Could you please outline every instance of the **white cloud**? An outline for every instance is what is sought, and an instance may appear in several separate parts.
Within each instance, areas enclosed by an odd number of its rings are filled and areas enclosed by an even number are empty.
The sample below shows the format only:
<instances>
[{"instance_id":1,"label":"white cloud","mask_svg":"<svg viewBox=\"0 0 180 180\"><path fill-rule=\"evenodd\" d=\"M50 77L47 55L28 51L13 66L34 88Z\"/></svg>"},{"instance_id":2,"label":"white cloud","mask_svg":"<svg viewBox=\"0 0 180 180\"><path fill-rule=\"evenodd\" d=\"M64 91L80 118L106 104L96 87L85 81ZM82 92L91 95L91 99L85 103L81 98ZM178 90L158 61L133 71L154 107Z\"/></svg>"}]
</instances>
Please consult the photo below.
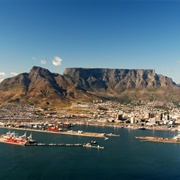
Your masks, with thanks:
<instances>
[{"instance_id":1,"label":"white cloud","mask_svg":"<svg viewBox=\"0 0 180 180\"><path fill-rule=\"evenodd\" d=\"M46 60L41 60L41 64L45 65L46 64Z\"/></svg>"},{"instance_id":2,"label":"white cloud","mask_svg":"<svg viewBox=\"0 0 180 180\"><path fill-rule=\"evenodd\" d=\"M6 74L4 72L0 72L0 76L5 76Z\"/></svg>"},{"instance_id":3,"label":"white cloud","mask_svg":"<svg viewBox=\"0 0 180 180\"><path fill-rule=\"evenodd\" d=\"M62 61L62 59L57 56L55 56L53 61L52 62L54 66L60 66Z\"/></svg>"},{"instance_id":4,"label":"white cloud","mask_svg":"<svg viewBox=\"0 0 180 180\"><path fill-rule=\"evenodd\" d=\"M5 79L0 79L0 84L3 80Z\"/></svg>"},{"instance_id":5,"label":"white cloud","mask_svg":"<svg viewBox=\"0 0 180 180\"><path fill-rule=\"evenodd\" d=\"M18 75L18 73L14 72L9 73L14 76Z\"/></svg>"},{"instance_id":6,"label":"white cloud","mask_svg":"<svg viewBox=\"0 0 180 180\"><path fill-rule=\"evenodd\" d=\"M180 64L180 60L176 60L178 61L176 62Z\"/></svg>"}]
</instances>

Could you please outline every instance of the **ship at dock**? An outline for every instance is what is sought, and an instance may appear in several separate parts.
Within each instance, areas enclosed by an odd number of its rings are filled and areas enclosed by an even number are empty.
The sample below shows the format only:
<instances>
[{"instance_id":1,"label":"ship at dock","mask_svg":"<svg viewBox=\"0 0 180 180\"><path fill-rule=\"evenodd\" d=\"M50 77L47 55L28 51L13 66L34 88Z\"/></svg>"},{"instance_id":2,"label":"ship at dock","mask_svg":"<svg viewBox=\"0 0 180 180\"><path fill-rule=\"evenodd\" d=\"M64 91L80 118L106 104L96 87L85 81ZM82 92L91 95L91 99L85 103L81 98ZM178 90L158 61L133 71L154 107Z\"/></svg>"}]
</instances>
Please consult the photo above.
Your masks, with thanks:
<instances>
[{"instance_id":1,"label":"ship at dock","mask_svg":"<svg viewBox=\"0 0 180 180\"><path fill-rule=\"evenodd\" d=\"M5 143L17 145L21 145L23 146L31 144L35 144L36 142L36 141L32 139L32 134L30 134L27 138L26 133L26 131L23 135L19 136L18 133L8 131L6 134L2 134L0 137L0 142Z\"/></svg>"}]
</instances>

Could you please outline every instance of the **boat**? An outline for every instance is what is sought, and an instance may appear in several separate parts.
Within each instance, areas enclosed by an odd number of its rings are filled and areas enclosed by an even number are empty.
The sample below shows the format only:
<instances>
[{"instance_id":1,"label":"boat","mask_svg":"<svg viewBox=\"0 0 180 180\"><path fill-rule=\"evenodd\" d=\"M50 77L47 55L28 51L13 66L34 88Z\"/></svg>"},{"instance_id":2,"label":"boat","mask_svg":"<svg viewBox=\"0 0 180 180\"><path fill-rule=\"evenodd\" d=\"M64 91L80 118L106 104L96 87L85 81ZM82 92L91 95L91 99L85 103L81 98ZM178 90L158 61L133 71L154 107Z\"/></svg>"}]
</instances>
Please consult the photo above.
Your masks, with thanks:
<instances>
[{"instance_id":1,"label":"boat","mask_svg":"<svg viewBox=\"0 0 180 180\"><path fill-rule=\"evenodd\" d=\"M31 144L36 143L36 140L33 140L32 137L32 132L27 138L27 143Z\"/></svg>"},{"instance_id":2,"label":"boat","mask_svg":"<svg viewBox=\"0 0 180 180\"><path fill-rule=\"evenodd\" d=\"M134 126L130 125L126 126L123 128L134 129Z\"/></svg>"},{"instance_id":3,"label":"boat","mask_svg":"<svg viewBox=\"0 0 180 180\"><path fill-rule=\"evenodd\" d=\"M90 144L97 144L97 142L92 140L91 142L90 140Z\"/></svg>"},{"instance_id":4,"label":"boat","mask_svg":"<svg viewBox=\"0 0 180 180\"><path fill-rule=\"evenodd\" d=\"M100 145L94 146L90 144L92 143L86 143L82 145L84 146L82 147L90 148L103 149L105 148L102 146L98 146Z\"/></svg>"},{"instance_id":5,"label":"boat","mask_svg":"<svg viewBox=\"0 0 180 180\"><path fill-rule=\"evenodd\" d=\"M180 134L179 134L175 136L174 135L173 139L178 140L180 140Z\"/></svg>"},{"instance_id":6,"label":"boat","mask_svg":"<svg viewBox=\"0 0 180 180\"><path fill-rule=\"evenodd\" d=\"M146 128L144 127L139 127L138 130L146 130Z\"/></svg>"},{"instance_id":7,"label":"boat","mask_svg":"<svg viewBox=\"0 0 180 180\"><path fill-rule=\"evenodd\" d=\"M4 134L0 136L6 139L10 137L11 136L11 132L9 131L5 134Z\"/></svg>"},{"instance_id":8,"label":"boat","mask_svg":"<svg viewBox=\"0 0 180 180\"><path fill-rule=\"evenodd\" d=\"M11 133L10 131L5 134L2 134L0 137L0 142L12 144L19 145L25 145L30 144L30 142L26 137L26 131L23 135L19 136L18 133L13 132Z\"/></svg>"},{"instance_id":9,"label":"boat","mask_svg":"<svg viewBox=\"0 0 180 180\"><path fill-rule=\"evenodd\" d=\"M26 139L25 134L21 136L18 136L18 134L14 132L11 133L10 131L5 134L2 134L0 138L0 142L9 143L10 144L25 145L26 143Z\"/></svg>"}]
</instances>

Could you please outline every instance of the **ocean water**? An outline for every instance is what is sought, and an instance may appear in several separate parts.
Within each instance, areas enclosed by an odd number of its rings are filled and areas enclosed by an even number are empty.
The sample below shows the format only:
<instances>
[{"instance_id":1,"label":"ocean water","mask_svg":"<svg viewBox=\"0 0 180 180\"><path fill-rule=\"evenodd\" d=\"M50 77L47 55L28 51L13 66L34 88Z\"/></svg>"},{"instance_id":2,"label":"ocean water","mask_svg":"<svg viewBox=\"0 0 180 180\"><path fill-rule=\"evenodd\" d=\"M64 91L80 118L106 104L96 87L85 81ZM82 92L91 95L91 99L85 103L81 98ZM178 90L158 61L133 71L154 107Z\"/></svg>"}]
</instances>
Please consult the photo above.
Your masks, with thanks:
<instances>
[{"instance_id":1,"label":"ocean water","mask_svg":"<svg viewBox=\"0 0 180 180\"><path fill-rule=\"evenodd\" d=\"M42 143L84 143L92 140L96 140L98 144L105 147L105 150L77 147L54 147L50 146L46 147L30 146L31 147L17 146L8 144L0 143L0 180L67 180L71 179L75 180L110 179L170 179L180 179L180 144L152 143L154 142L141 142L141 140L134 137L137 136L151 136L172 137L178 134L177 132L141 130L120 129L116 128L104 127L78 126L73 128L76 129L93 132L100 132L120 134L120 137L111 137L106 141L101 138L81 137L68 135L64 135L44 133L33 132L33 138ZM0 134L7 132L7 129L0 129ZM24 133L24 131L17 131L20 135ZM27 131L27 135L31 132Z\"/></svg>"}]
</instances>

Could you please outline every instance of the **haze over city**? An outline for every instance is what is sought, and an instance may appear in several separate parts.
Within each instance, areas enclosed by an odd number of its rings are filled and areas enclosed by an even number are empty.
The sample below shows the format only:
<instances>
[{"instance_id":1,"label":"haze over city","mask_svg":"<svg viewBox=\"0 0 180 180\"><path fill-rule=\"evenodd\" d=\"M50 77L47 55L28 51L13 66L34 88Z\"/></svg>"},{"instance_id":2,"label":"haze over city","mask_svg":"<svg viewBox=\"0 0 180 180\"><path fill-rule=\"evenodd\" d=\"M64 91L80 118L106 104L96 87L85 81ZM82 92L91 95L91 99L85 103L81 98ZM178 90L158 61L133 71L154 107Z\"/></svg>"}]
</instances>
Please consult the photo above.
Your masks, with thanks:
<instances>
[{"instance_id":1,"label":"haze over city","mask_svg":"<svg viewBox=\"0 0 180 180\"><path fill-rule=\"evenodd\" d=\"M50 71L62 74L65 68L72 67L97 68L139 69L155 69L156 73L173 78L173 82L180 83L180 55L179 51L180 45L180 10L180 1L174 1L166 0L157 1L153 0L149 1L133 0L88 0L84 2L83 0L55 0L37 1L31 0L27 1L19 0L0 0L0 22L1 26L0 35L0 50L1 48L0 59L1 63L0 70L0 81L6 78L11 77L23 72L29 72L32 66L41 66L50 70Z\"/></svg>"}]
</instances>

